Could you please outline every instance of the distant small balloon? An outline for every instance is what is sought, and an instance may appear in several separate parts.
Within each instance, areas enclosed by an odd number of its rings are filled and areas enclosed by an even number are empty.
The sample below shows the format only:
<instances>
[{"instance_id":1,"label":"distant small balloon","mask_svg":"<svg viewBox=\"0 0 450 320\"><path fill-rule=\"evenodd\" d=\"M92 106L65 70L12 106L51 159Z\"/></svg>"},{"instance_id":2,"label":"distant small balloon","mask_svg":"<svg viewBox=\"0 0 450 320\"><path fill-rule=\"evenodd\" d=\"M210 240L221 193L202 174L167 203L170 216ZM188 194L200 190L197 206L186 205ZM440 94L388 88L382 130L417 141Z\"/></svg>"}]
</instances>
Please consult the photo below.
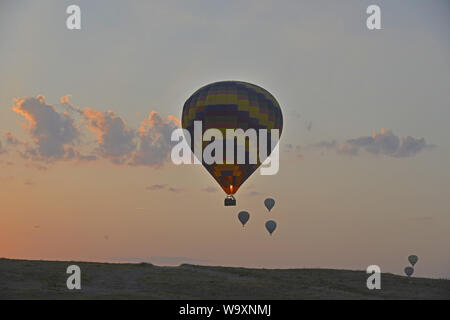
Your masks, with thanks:
<instances>
[{"instance_id":1,"label":"distant small balloon","mask_svg":"<svg viewBox=\"0 0 450 320\"><path fill-rule=\"evenodd\" d=\"M414 270L414 268L413 267L409 267L409 266L404 269L405 274L409 277L413 274Z\"/></svg>"},{"instance_id":2,"label":"distant small balloon","mask_svg":"<svg viewBox=\"0 0 450 320\"><path fill-rule=\"evenodd\" d=\"M267 198L264 202L264 203L266 207L269 211L270 212L272 208L273 208L275 204L275 200L271 198Z\"/></svg>"},{"instance_id":3,"label":"distant small balloon","mask_svg":"<svg viewBox=\"0 0 450 320\"><path fill-rule=\"evenodd\" d=\"M244 228L245 225L248 221L250 217L250 214L249 213L245 211L242 211L238 213L238 218L242 224Z\"/></svg>"},{"instance_id":4,"label":"distant small balloon","mask_svg":"<svg viewBox=\"0 0 450 320\"><path fill-rule=\"evenodd\" d=\"M410 255L408 258L408 259L412 266L414 266L418 261L418 257L415 255Z\"/></svg>"},{"instance_id":5,"label":"distant small balloon","mask_svg":"<svg viewBox=\"0 0 450 320\"><path fill-rule=\"evenodd\" d=\"M267 221L265 225L267 230L270 234L271 236L272 234L275 230L277 226L276 222L272 220L268 220L270 221Z\"/></svg>"}]
</instances>

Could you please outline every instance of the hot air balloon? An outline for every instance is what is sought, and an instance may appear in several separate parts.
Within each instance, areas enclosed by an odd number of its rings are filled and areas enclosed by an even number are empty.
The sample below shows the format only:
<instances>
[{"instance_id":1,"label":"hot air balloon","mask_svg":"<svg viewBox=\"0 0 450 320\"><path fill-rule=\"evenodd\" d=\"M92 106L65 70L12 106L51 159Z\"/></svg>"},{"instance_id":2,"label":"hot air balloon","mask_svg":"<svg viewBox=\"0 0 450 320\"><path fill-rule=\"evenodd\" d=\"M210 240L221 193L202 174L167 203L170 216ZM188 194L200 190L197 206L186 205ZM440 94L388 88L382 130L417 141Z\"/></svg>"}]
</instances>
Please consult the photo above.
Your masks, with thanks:
<instances>
[{"instance_id":1,"label":"hot air balloon","mask_svg":"<svg viewBox=\"0 0 450 320\"><path fill-rule=\"evenodd\" d=\"M275 230L277 226L276 222L272 220L268 220L270 221L267 221L265 225L267 230L270 234L271 236L272 234Z\"/></svg>"},{"instance_id":2,"label":"hot air balloon","mask_svg":"<svg viewBox=\"0 0 450 320\"><path fill-rule=\"evenodd\" d=\"M249 213L245 211L242 211L238 213L238 218L242 224L244 228L245 225L248 221L250 217Z\"/></svg>"},{"instance_id":3,"label":"hot air balloon","mask_svg":"<svg viewBox=\"0 0 450 320\"><path fill-rule=\"evenodd\" d=\"M265 199L264 203L269 212L270 212L272 208L273 208L275 204L275 200L271 198L266 198L268 199Z\"/></svg>"},{"instance_id":4,"label":"hot air balloon","mask_svg":"<svg viewBox=\"0 0 450 320\"><path fill-rule=\"evenodd\" d=\"M404 269L405 274L409 277L413 274L414 270L414 268L413 267L409 267L409 266Z\"/></svg>"},{"instance_id":5,"label":"hot air balloon","mask_svg":"<svg viewBox=\"0 0 450 320\"><path fill-rule=\"evenodd\" d=\"M418 257L415 255L410 255L408 258L408 260L413 267L417 262L418 260Z\"/></svg>"},{"instance_id":6,"label":"hot air balloon","mask_svg":"<svg viewBox=\"0 0 450 320\"><path fill-rule=\"evenodd\" d=\"M210 84L199 89L185 102L182 115L182 127L190 133L190 148L197 157L195 143L202 153L213 141L199 141L195 139L195 122L202 121L201 134L203 135L207 129L219 129L223 136L223 141L219 141L223 146L222 163L208 163L202 158L201 163L219 184L227 195L225 206L236 205L236 201L233 195L238 191L241 186L250 176L266 159L260 157L260 138L258 135L257 152L257 159L250 162L249 139L245 139L245 146L241 146L241 151L245 151L245 164L239 164L237 160L239 150L235 145L233 154L227 155L226 129L241 129L245 131L249 129L260 130L267 129L267 156L271 153L275 147L272 142L271 129L278 129L281 136L283 124L282 111L276 99L266 90L256 85L244 82L234 81L224 81ZM234 162L227 161L234 156Z\"/></svg>"}]
</instances>

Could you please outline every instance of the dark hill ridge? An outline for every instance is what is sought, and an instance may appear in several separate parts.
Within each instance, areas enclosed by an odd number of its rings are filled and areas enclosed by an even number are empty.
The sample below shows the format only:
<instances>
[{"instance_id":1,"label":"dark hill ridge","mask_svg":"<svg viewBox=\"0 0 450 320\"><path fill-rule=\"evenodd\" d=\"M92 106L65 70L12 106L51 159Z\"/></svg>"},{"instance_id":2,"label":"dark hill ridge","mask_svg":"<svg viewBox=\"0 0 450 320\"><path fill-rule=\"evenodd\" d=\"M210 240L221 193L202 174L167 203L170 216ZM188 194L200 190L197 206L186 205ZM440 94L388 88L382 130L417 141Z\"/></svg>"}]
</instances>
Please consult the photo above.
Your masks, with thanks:
<instances>
[{"instance_id":1,"label":"dark hill ridge","mask_svg":"<svg viewBox=\"0 0 450 320\"><path fill-rule=\"evenodd\" d=\"M77 262L35 261L0 259L0 299L450 299L450 280L418 278L408 278L391 274L382 274L381 281L382 290L368 290L366 286L367 274L363 271L358 271L323 269L257 269L184 265L177 267L161 267L148 264L120 264ZM66 270L71 263L81 267L81 291L69 291L66 286L67 275Z\"/></svg>"}]
</instances>

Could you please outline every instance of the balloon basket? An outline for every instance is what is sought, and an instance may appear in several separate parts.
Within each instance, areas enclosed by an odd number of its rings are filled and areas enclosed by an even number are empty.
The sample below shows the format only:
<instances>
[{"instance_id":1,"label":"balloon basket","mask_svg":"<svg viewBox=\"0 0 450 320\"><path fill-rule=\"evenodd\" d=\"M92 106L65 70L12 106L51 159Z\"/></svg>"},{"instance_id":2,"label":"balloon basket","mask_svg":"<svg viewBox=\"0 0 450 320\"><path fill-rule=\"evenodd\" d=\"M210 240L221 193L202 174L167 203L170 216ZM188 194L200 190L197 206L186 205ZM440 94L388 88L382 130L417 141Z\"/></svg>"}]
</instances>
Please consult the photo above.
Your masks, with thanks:
<instances>
[{"instance_id":1,"label":"balloon basket","mask_svg":"<svg viewBox=\"0 0 450 320\"><path fill-rule=\"evenodd\" d=\"M236 206L236 200L232 195L228 195L225 199L224 204L226 206Z\"/></svg>"}]
</instances>

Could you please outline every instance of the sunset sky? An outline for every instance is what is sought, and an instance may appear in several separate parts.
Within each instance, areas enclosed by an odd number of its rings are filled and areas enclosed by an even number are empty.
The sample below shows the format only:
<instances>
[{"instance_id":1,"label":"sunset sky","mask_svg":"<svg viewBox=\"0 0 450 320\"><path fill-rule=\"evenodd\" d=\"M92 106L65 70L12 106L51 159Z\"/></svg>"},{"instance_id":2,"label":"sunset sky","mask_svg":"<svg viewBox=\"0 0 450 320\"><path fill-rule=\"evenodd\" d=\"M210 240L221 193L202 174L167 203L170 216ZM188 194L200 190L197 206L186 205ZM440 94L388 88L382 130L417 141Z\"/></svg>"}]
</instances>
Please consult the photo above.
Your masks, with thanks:
<instances>
[{"instance_id":1,"label":"sunset sky","mask_svg":"<svg viewBox=\"0 0 450 320\"><path fill-rule=\"evenodd\" d=\"M220 1L0 1L0 257L30 259L83 260L120 262L125 261L149 261L161 265L185 263L252 267L365 269L375 263L385 272L402 274L409 254L419 255L415 275L450 278L450 5L448 1L276 1L258 0ZM170 160L170 133L178 126L184 101L201 86L220 80L240 80L260 85L275 95L283 110L284 128L280 143L280 172L274 176L261 176L257 171L236 194L237 207L223 207L224 193L205 169L197 165L174 166ZM382 8L382 30L369 31L366 26L366 6L376 3ZM78 3L82 13L82 30L66 29L66 7ZM245 209L252 217L244 230L236 214ZM274 234L269 236L263 225L271 218L279 224ZM262 201L269 196L277 201L270 215Z\"/></svg>"}]
</instances>

